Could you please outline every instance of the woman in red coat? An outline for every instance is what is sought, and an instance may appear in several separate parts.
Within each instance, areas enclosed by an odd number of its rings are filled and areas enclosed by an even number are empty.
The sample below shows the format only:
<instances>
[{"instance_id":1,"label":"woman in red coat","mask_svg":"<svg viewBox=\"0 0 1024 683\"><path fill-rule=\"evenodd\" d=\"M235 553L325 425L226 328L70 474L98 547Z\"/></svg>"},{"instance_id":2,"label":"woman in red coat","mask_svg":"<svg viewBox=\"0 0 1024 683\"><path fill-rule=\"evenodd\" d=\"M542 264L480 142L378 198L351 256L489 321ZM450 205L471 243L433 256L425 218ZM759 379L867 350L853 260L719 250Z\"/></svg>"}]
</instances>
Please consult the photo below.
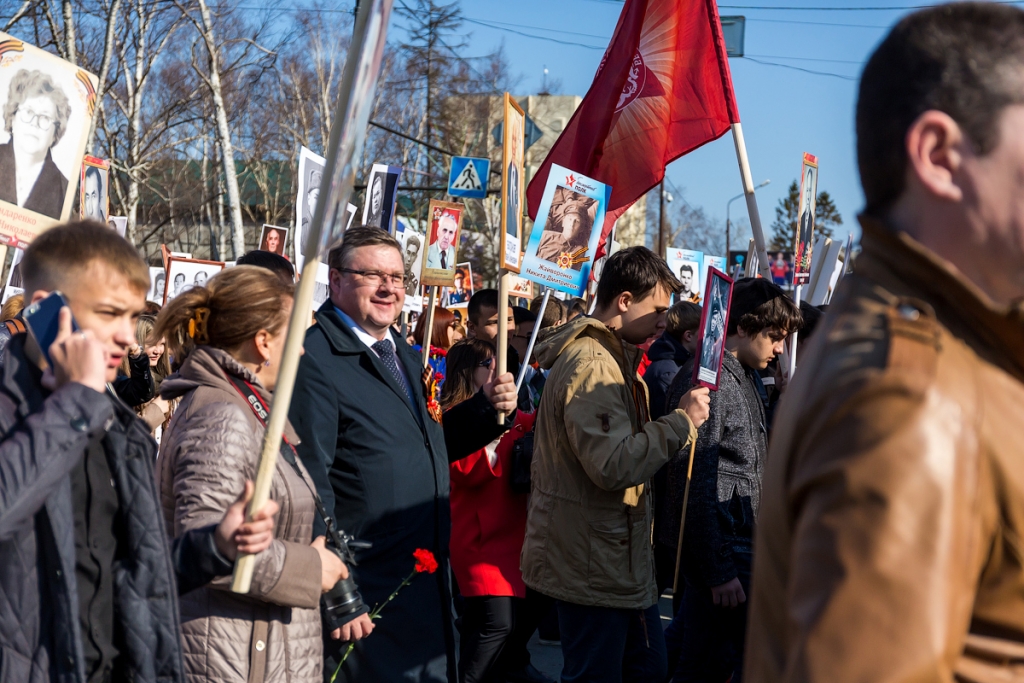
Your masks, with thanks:
<instances>
[{"instance_id":1,"label":"woman in red coat","mask_svg":"<svg viewBox=\"0 0 1024 683\"><path fill-rule=\"evenodd\" d=\"M520 572L520 556L525 535L527 511L527 494L514 492L510 482L514 444L533 428L535 414L519 411L511 430L483 449L450 465L452 529L450 547L451 564L465 603L461 632L459 677L461 683L475 683L488 680L513 632L516 612L522 612L527 592ZM495 376L494 346L484 340L468 339L453 345L447 354L447 374L440 400L442 411L470 398Z\"/></svg>"}]
</instances>

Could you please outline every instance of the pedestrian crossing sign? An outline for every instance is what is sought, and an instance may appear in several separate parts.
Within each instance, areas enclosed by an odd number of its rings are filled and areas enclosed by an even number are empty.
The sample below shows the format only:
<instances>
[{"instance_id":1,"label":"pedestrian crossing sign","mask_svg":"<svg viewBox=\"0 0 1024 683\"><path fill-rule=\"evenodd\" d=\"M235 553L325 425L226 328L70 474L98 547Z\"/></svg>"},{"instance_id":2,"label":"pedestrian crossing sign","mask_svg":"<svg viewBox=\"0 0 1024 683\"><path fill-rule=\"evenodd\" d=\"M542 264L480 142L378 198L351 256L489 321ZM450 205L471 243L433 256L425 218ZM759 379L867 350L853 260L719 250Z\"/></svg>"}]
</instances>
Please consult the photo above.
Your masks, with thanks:
<instances>
[{"instance_id":1,"label":"pedestrian crossing sign","mask_svg":"<svg viewBox=\"0 0 1024 683\"><path fill-rule=\"evenodd\" d=\"M469 198L485 198L487 193L487 182L490 164L490 159L466 157L453 157L450 170L448 189L448 194L454 197Z\"/></svg>"}]
</instances>

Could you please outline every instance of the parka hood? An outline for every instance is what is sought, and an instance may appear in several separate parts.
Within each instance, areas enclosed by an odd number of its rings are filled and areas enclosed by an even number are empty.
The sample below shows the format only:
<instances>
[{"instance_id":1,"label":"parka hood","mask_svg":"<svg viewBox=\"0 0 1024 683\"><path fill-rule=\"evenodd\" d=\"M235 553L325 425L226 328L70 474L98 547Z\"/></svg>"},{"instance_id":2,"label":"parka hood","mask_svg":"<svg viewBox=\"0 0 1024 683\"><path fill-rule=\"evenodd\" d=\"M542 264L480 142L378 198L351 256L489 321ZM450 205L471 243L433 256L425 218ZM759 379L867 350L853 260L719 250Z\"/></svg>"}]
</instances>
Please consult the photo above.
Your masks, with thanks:
<instances>
[{"instance_id":1,"label":"parka hood","mask_svg":"<svg viewBox=\"0 0 1024 683\"><path fill-rule=\"evenodd\" d=\"M609 350L621 364L623 357L623 347L627 345L620 341L610 329L597 319L583 316L559 327L542 332L535 349L535 353L540 367L544 369L551 369L558 357L572 342L581 337L592 337Z\"/></svg>"}]
</instances>

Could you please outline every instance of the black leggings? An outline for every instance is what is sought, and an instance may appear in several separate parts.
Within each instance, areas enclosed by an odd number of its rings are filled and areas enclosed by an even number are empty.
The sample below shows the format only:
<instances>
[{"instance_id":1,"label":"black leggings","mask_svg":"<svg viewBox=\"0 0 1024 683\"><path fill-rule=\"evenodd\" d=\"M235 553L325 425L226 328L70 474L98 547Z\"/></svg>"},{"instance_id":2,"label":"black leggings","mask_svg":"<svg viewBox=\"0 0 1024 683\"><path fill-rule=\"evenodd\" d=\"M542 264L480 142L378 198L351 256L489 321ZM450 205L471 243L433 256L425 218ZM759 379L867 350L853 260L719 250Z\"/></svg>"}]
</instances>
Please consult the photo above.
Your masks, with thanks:
<instances>
[{"instance_id":1,"label":"black leggings","mask_svg":"<svg viewBox=\"0 0 1024 683\"><path fill-rule=\"evenodd\" d=\"M488 680L493 674L519 671L531 663L527 645L543 616L550 610L554 603L552 599L528 588L525 599L503 596L465 597L462 619L460 651L459 683L477 683Z\"/></svg>"},{"instance_id":2,"label":"black leggings","mask_svg":"<svg viewBox=\"0 0 1024 683\"><path fill-rule=\"evenodd\" d=\"M459 678L460 683L481 683L486 680L502 652L515 624L513 602L516 598L504 596L485 596L481 597L464 597L460 649Z\"/></svg>"}]
</instances>

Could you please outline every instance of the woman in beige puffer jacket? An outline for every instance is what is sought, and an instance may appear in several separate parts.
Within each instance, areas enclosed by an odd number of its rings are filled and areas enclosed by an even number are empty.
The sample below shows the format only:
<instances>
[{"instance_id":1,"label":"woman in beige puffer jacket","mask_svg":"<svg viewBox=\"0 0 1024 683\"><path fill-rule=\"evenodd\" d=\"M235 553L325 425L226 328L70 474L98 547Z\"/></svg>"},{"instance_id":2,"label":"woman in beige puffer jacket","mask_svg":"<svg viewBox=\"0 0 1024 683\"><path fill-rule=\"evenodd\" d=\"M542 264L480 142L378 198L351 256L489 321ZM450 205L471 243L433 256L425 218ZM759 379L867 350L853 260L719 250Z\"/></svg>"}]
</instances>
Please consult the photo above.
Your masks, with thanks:
<instances>
[{"instance_id":1,"label":"woman in beige puffer jacket","mask_svg":"<svg viewBox=\"0 0 1024 683\"><path fill-rule=\"evenodd\" d=\"M267 270L241 265L221 272L203 287L186 291L171 301L158 317L156 335L166 337L176 358L186 357L179 371L165 380L160 393L166 399L180 398L180 403L162 441L156 472L165 520L172 537L219 520L246 479L255 480L264 428L232 380L242 380L267 406L275 383L292 303L292 289ZM322 679L321 593L348 573L339 559L323 547L322 537L311 545L315 510L312 481L298 460L299 473L281 456L273 478L271 496L280 506L272 547L258 555L250 592L243 596L230 592L230 576L180 597L184 663L189 681L227 683L320 683ZM292 445L298 440L289 424L284 434Z\"/></svg>"}]
</instances>

